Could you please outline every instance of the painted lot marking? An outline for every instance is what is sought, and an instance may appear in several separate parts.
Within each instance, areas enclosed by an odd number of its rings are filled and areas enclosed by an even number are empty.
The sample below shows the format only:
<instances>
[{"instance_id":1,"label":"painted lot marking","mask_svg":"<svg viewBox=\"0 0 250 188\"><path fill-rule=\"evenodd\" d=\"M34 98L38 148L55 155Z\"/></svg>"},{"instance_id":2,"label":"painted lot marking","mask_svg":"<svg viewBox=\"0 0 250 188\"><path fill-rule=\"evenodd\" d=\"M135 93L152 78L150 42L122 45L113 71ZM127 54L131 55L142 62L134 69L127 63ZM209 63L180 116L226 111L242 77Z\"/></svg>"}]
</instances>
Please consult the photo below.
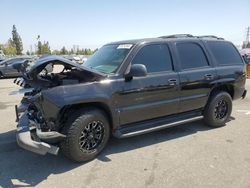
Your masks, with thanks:
<instances>
[{"instance_id":1,"label":"painted lot marking","mask_svg":"<svg viewBox=\"0 0 250 188\"><path fill-rule=\"evenodd\" d=\"M250 115L250 110L237 110L237 112L241 112L245 114L246 115Z\"/></svg>"}]
</instances>

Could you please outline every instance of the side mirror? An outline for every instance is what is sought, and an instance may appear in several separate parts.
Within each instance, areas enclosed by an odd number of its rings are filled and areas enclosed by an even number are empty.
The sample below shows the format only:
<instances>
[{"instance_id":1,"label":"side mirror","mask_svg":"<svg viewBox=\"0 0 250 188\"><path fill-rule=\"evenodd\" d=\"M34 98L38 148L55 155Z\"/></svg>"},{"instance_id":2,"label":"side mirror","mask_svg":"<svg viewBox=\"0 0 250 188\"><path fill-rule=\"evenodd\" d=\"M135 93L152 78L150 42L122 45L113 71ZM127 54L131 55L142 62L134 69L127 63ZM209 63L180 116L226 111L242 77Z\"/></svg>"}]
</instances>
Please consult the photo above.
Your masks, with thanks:
<instances>
[{"instance_id":1,"label":"side mirror","mask_svg":"<svg viewBox=\"0 0 250 188\"><path fill-rule=\"evenodd\" d=\"M147 75L147 70L145 66L146 65L140 64L133 64L130 69L129 73L125 75L125 79L126 81L130 81L133 77L143 77Z\"/></svg>"}]
</instances>

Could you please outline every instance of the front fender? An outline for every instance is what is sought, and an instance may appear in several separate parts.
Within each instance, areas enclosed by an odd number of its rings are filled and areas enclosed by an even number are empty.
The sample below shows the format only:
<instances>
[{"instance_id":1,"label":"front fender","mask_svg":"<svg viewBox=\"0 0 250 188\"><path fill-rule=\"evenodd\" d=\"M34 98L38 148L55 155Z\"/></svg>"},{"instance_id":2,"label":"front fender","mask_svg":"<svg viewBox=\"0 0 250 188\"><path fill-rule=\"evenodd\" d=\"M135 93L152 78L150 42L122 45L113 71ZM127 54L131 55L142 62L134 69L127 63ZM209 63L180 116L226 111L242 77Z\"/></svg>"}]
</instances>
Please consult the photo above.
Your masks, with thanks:
<instances>
[{"instance_id":1,"label":"front fender","mask_svg":"<svg viewBox=\"0 0 250 188\"><path fill-rule=\"evenodd\" d=\"M42 91L40 99L36 102L36 106L41 110L43 115L46 120L50 120L57 121L60 112L67 106L72 106L80 104L86 104L93 103L104 104L109 110L112 114L112 118L115 112L112 111L113 107L112 99L112 92L110 87L104 86L99 83L91 83L87 84L80 84L69 86L61 86L46 90Z\"/></svg>"}]
</instances>

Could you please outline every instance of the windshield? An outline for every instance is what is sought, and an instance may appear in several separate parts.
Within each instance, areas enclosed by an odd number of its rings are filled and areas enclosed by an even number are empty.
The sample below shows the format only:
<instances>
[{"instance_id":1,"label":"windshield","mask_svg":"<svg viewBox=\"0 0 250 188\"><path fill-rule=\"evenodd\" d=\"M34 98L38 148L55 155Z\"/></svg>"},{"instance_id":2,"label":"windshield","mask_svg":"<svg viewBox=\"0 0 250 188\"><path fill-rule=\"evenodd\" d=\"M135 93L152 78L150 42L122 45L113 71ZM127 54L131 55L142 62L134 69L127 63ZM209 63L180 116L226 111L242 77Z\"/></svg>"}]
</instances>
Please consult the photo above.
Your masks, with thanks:
<instances>
[{"instance_id":1,"label":"windshield","mask_svg":"<svg viewBox=\"0 0 250 188\"><path fill-rule=\"evenodd\" d=\"M88 59L83 65L84 66L107 74L114 73L115 73L129 52L133 45L131 44L114 44L110 45L106 45L101 48Z\"/></svg>"}]
</instances>

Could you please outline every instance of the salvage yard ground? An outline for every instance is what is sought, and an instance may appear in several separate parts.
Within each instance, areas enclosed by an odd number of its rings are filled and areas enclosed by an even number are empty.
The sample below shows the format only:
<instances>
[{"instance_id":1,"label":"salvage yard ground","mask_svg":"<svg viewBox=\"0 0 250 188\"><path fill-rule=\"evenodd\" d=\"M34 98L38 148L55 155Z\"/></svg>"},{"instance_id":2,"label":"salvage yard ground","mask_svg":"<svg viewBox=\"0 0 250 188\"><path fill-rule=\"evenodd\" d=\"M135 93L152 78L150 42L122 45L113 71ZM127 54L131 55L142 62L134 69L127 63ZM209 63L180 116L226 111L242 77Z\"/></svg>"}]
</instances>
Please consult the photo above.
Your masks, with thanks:
<instances>
[{"instance_id":1,"label":"salvage yard ground","mask_svg":"<svg viewBox=\"0 0 250 188\"><path fill-rule=\"evenodd\" d=\"M13 84L13 79L1 79L0 84L0 183L0 187L70 187L191 187L225 187L229 188L242 187L250 188L250 94L248 94L245 100L236 100L234 104L231 120L225 127L214 129L207 128L201 121L191 123L136 137L120 140L112 138L109 143L106 149L100 154L98 158L90 162L81 164L73 163L61 155L57 156L48 155L44 156L37 155L19 148L15 142L15 120L14 105L19 103L22 96L21 88ZM250 91L250 80L248 80L246 88Z\"/></svg>"}]
</instances>

